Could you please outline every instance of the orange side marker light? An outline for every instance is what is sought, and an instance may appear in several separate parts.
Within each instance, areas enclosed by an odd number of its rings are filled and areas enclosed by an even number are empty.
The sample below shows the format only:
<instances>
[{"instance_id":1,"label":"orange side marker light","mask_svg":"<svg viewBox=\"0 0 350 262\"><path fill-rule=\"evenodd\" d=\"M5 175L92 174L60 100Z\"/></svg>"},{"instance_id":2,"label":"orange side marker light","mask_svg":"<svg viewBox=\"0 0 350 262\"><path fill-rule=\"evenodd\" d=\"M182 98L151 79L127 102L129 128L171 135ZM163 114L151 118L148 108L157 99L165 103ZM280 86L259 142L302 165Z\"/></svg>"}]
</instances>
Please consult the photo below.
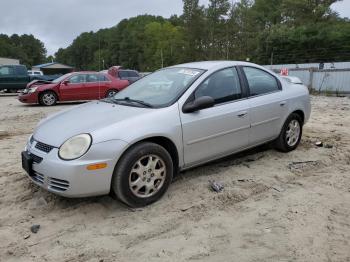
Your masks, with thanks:
<instances>
[{"instance_id":1,"label":"orange side marker light","mask_svg":"<svg viewBox=\"0 0 350 262\"><path fill-rule=\"evenodd\" d=\"M87 167L87 170L95 170L102 169L107 167L107 163L99 163L95 164L89 165Z\"/></svg>"}]
</instances>

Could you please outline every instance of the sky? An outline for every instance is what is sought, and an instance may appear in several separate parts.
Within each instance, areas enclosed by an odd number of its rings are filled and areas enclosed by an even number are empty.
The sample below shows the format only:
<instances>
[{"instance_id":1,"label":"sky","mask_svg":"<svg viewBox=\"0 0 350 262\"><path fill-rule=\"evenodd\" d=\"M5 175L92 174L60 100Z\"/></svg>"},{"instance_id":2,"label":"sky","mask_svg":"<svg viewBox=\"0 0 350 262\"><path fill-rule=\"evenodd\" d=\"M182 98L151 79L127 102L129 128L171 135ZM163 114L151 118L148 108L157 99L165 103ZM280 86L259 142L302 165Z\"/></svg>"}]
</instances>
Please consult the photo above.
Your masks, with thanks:
<instances>
[{"instance_id":1,"label":"sky","mask_svg":"<svg viewBox=\"0 0 350 262\"><path fill-rule=\"evenodd\" d=\"M7 1L1 0L0 19L0 33L11 35L15 33L18 34L32 34L44 43L49 55L53 55L60 47L66 47L79 35L83 32L93 31L114 26L123 19L143 14L160 15L164 17L169 17L173 14L182 14L182 0L101 0L99 1L93 0L13 0ZM343 17L350 17L350 0L344 0L335 4L331 7ZM207 4L210 0L200 0L200 4Z\"/></svg>"}]
</instances>

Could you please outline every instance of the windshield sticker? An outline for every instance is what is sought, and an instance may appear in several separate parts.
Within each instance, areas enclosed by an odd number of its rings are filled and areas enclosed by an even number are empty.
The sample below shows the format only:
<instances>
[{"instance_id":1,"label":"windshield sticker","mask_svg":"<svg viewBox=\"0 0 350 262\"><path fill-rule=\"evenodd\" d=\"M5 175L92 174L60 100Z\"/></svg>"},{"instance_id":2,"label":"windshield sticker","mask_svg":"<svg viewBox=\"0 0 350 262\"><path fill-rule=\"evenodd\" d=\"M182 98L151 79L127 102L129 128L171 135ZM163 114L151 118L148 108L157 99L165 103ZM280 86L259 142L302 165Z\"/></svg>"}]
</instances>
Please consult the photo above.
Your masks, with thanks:
<instances>
[{"instance_id":1,"label":"windshield sticker","mask_svg":"<svg viewBox=\"0 0 350 262\"><path fill-rule=\"evenodd\" d=\"M199 72L194 70L188 69L181 69L178 73L187 75L191 76L195 76L201 72Z\"/></svg>"}]
</instances>

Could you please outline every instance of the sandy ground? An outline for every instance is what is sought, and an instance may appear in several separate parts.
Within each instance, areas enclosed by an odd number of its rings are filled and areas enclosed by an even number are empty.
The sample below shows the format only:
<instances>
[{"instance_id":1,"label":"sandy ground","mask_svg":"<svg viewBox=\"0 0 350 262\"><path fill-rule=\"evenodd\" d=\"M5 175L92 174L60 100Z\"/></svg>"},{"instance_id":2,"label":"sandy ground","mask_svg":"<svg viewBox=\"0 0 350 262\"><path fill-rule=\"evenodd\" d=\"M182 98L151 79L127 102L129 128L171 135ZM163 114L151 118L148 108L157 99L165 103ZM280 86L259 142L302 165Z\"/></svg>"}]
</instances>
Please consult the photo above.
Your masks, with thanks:
<instances>
[{"instance_id":1,"label":"sandy ground","mask_svg":"<svg viewBox=\"0 0 350 262\"><path fill-rule=\"evenodd\" d=\"M50 194L32 184L21 169L20 154L27 138L39 120L48 114L72 106L71 104L48 108L22 105L13 97L0 97L0 130L6 130L9 135L0 137L0 261L241 261L350 261L350 98L312 97L313 110L311 119L305 127L302 142L296 151L286 154L280 153L268 148L262 148L231 157L184 173L177 177L162 200L146 208L134 210L128 208L108 196L82 199L67 199ZM222 193L214 193L208 189L208 180L221 181L226 187ZM40 230L34 235L29 228L35 224L41 224ZM318 139L331 148L314 146ZM304 163L299 161L312 161Z\"/></svg>"}]
</instances>

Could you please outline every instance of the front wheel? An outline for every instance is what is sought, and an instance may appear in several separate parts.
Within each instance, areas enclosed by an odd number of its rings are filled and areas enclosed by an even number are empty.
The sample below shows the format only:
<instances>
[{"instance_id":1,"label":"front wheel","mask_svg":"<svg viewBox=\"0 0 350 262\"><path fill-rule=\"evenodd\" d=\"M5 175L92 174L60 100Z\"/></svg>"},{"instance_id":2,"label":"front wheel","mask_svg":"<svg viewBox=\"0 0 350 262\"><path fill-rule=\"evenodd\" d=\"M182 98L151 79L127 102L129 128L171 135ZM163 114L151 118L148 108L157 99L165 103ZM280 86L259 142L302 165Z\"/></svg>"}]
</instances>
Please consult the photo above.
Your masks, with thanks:
<instances>
[{"instance_id":1,"label":"front wheel","mask_svg":"<svg viewBox=\"0 0 350 262\"><path fill-rule=\"evenodd\" d=\"M281 132L278 138L276 139L275 144L276 149L277 149L283 152L289 152L295 149L296 149L300 142L302 134L302 127L303 123L301 118L298 114L294 113L292 113L287 119L285 122Z\"/></svg>"},{"instance_id":2,"label":"front wheel","mask_svg":"<svg viewBox=\"0 0 350 262\"><path fill-rule=\"evenodd\" d=\"M50 106L55 105L57 101L57 97L55 93L51 91L46 91L39 95L39 103L42 105L46 106Z\"/></svg>"},{"instance_id":3,"label":"front wheel","mask_svg":"<svg viewBox=\"0 0 350 262\"><path fill-rule=\"evenodd\" d=\"M114 172L112 182L112 190L118 198L120 200L132 207L141 207L152 203L160 199L164 194L168 188L172 180L173 174L173 163L170 155L166 149L157 144L146 142L135 145L122 156L117 165Z\"/></svg>"}]
</instances>

